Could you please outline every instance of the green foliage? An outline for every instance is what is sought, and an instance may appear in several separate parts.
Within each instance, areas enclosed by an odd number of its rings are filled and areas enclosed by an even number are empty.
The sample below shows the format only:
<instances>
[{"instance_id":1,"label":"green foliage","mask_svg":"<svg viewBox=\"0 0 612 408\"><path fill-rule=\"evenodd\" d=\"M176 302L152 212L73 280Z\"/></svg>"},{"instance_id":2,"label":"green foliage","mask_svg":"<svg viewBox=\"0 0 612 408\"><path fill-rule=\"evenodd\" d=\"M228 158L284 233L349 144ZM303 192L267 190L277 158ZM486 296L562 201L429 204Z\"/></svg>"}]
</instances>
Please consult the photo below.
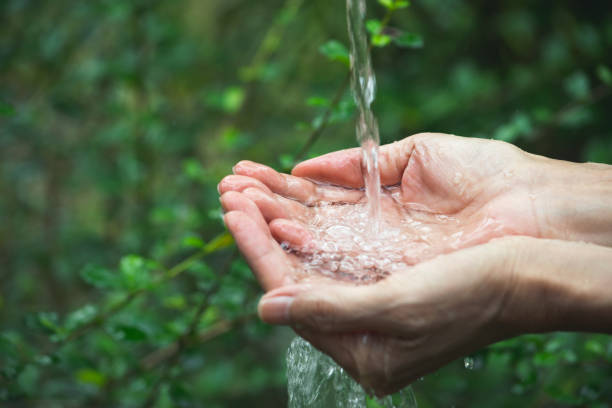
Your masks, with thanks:
<instances>
[{"instance_id":1,"label":"green foliage","mask_svg":"<svg viewBox=\"0 0 612 408\"><path fill-rule=\"evenodd\" d=\"M337 61L341 62L347 66L350 66L349 50L345 45L335 40L331 40L323 44L319 49L319 51L328 58L333 61Z\"/></svg>"},{"instance_id":2,"label":"green foliage","mask_svg":"<svg viewBox=\"0 0 612 408\"><path fill-rule=\"evenodd\" d=\"M212 0L179 2L106 0L102 2L4 0L0 4L0 234L0 261L3 279L0 291L0 406L242 407L286 405L283 355L292 334L257 322L255 305L261 292L222 224L216 185L239 159L257 160L287 171L302 158L354 145L354 108L346 80L349 63L344 2L284 0L272 7L261 2ZM375 104L384 143L421 131L438 131L510 141L532 152L569 160L612 163L612 139L608 115L612 110L611 63L606 52L612 47L612 14L600 4L563 0L545 5L510 2L493 3L417 1L383 0L368 2L368 27L379 88ZM561 334L515 338L476 352L472 371L458 361L415 384L420 407L461 406L576 406L609 407L612 400L612 342L608 336Z\"/></svg>"},{"instance_id":3,"label":"green foliage","mask_svg":"<svg viewBox=\"0 0 612 408\"><path fill-rule=\"evenodd\" d=\"M379 3L389 10L392 11L399 9L406 8L410 5L410 2L406 0L378 0Z\"/></svg>"}]
</instances>

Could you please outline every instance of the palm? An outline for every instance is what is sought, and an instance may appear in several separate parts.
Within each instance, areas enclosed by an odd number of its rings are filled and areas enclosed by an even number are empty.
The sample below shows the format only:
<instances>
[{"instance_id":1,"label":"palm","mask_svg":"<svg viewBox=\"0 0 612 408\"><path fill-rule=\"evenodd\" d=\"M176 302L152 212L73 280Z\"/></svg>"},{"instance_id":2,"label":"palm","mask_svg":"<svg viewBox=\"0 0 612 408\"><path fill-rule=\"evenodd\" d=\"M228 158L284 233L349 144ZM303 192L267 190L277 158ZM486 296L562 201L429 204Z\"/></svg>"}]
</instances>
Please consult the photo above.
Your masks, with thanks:
<instances>
[{"instance_id":1,"label":"palm","mask_svg":"<svg viewBox=\"0 0 612 408\"><path fill-rule=\"evenodd\" d=\"M514 178L512 166L517 160L518 151L508 145L496 145L493 150L490 143L442 135L415 136L399 143L382 147L380 157L382 183L385 187L381 199L381 224L377 235L370 232L362 183L359 151L355 149L330 154L298 165L293 172L293 176L280 174L267 167L252 162L241 162L234 169L235 175L226 177L220 184L223 206L229 213L226 220L242 251L266 289L290 283L305 276L327 275L345 280L376 281L388 274L439 254L486 242L493 238L511 234L536 235L528 194ZM326 184L315 184L311 179ZM283 243L287 252L278 243Z\"/></svg>"}]
</instances>

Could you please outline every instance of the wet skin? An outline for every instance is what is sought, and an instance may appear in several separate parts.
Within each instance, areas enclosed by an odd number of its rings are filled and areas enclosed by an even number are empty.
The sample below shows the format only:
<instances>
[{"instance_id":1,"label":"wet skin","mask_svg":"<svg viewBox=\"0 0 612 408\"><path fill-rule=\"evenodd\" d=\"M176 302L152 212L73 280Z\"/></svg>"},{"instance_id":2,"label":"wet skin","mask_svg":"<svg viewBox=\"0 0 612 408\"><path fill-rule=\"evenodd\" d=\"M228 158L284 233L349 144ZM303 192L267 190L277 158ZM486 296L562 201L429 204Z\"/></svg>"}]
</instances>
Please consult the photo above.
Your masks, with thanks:
<instances>
[{"instance_id":1,"label":"wet skin","mask_svg":"<svg viewBox=\"0 0 612 408\"><path fill-rule=\"evenodd\" d=\"M531 155L505 143L437 134L420 134L380 148L381 184L386 187L381 213L389 226L404 228L400 221L417 219L432 230L427 253L410 238L419 235L413 224L407 223L401 263L407 265L375 284L355 286L321 277L309 279L309 284L294 285L308 267L300 253L283 251L281 241L303 250L317 250L319 234L311 229L317 219L331 225L364 204L359 149L340 151L299 164L290 175L280 174L263 165L241 161L219 185L225 222L267 294L258 305L261 319L274 324L289 324L316 347L329 354L360 383L380 395L391 393L445 364L490 343L522 333L562 330L609 331L612 326L612 301L608 289L612 284L612 247L612 213L609 203L612 198L612 166L562 162Z\"/></svg>"},{"instance_id":2,"label":"wet skin","mask_svg":"<svg viewBox=\"0 0 612 408\"><path fill-rule=\"evenodd\" d=\"M440 254L487 242L494 238L509 235L540 236L529 181L516 175L516 170L528 156L514 146L500 142L496 149L490 149L490 142L437 134L423 134L381 147L379 160L383 190L381 197L382 228L394 226L404 238L400 250L403 265L412 265ZM332 153L300 164L289 175L279 173L264 165L246 161L239 162L233 169L234 174L226 177L219 184L222 205L227 214L228 226L234 235L252 237L242 245L238 238L238 244L243 252L260 255L246 258L255 264L251 266L266 288L274 288L304 277L300 272L309 258L300 255L314 251L321 251L325 243L312 238L318 236L312 229L316 224L333 225L335 219L347 218L364 207L365 198L359 148ZM290 253L283 251L279 244L285 242L298 251ZM261 254L265 253L269 263L260 266ZM254 235L258 237L256 249L249 246Z\"/></svg>"}]
</instances>

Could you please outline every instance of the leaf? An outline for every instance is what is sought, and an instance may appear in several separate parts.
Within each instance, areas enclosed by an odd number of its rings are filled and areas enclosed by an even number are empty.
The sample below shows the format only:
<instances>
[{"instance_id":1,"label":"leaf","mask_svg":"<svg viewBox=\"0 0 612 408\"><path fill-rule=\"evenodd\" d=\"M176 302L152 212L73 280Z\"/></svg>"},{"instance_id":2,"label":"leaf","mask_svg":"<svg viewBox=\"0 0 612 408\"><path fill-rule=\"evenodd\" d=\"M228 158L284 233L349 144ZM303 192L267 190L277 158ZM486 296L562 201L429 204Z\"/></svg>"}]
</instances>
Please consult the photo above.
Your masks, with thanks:
<instances>
[{"instance_id":1,"label":"leaf","mask_svg":"<svg viewBox=\"0 0 612 408\"><path fill-rule=\"evenodd\" d=\"M603 346L600 341L593 339L591 339L586 342L584 346L585 350L589 352L598 356L599 356L603 355L605 350Z\"/></svg>"},{"instance_id":2,"label":"leaf","mask_svg":"<svg viewBox=\"0 0 612 408\"><path fill-rule=\"evenodd\" d=\"M378 0L379 3L389 10L392 11L399 9L406 8L410 6L410 1L406 0Z\"/></svg>"},{"instance_id":3,"label":"leaf","mask_svg":"<svg viewBox=\"0 0 612 408\"><path fill-rule=\"evenodd\" d=\"M245 91L242 87L236 86L226 87L223 91L210 91L205 94L205 101L206 105L216 108L228 113L237 113L243 105L246 95Z\"/></svg>"},{"instance_id":4,"label":"leaf","mask_svg":"<svg viewBox=\"0 0 612 408\"><path fill-rule=\"evenodd\" d=\"M102 373L93 369L81 369L75 373L75 377L79 382L83 384L92 385L98 387L102 387L106 382L106 376Z\"/></svg>"},{"instance_id":5,"label":"leaf","mask_svg":"<svg viewBox=\"0 0 612 408\"><path fill-rule=\"evenodd\" d=\"M350 68L350 59L349 52L345 45L335 40L330 40L319 48L320 52L331 60L341 62Z\"/></svg>"},{"instance_id":6,"label":"leaf","mask_svg":"<svg viewBox=\"0 0 612 408\"><path fill-rule=\"evenodd\" d=\"M206 171L203 167L200 161L194 158L191 158L184 160L182 164L183 172L188 178L192 180L201 182L205 179Z\"/></svg>"},{"instance_id":7,"label":"leaf","mask_svg":"<svg viewBox=\"0 0 612 408\"><path fill-rule=\"evenodd\" d=\"M71 331L86 324L91 322L97 315L97 309L94 305L88 304L74 311L68 315L66 319L65 326L67 330Z\"/></svg>"},{"instance_id":8,"label":"leaf","mask_svg":"<svg viewBox=\"0 0 612 408\"><path fill-rule=\"evenodd\" d=\"M371 19L366 22L365 26L368 31L369 32L374 35L380 33L382 29L382 24L380 20L372 19Z\"/></svg>"},{"instance_id":9,"label":"leaf","mask_svg":"<svg viewBox=\"0 0 612 408\"><path fill-rule=\"evenodd\" d=\"M140 328L132 325L118 325L113 328L113 332L116 338L120 340L124 340L133 342L137 342L145 340L148 338L148 334Z\"/></svg>"},{"instance_id":10,"label":"leaf","mask_svg":"<svg viewBox=\"0 0 612 408\"><path fill-rule=\"evenodd\" d=\"M204 247L205 245L204 241L200 238L196 236L188 236L183 239L182 243L183 247L190 248L196 248L200 249Z\"/></svg>"},{"instance_id":11,"label":"leaf","mask_svg":"<svg viewBox=\"0 0 612 408\"><path fill-rule=\"evenodd\" d=\"M58 317L56 313L52 312L42 312L37 314L37 320L40 326L47 331L51 333L57 333L61 331L61 328L58 321Z\"/></svg>"},{"instance_id":12,"label":"leaf","mask_svg":"<svg viewBox=\"0 0 612 408\"><path fill-rule=\"evenodd\" d=\"M295 159L293 155L287 154L283 154L279 156L279 160L280 164L284 171L289 172L295 164Z\"/></svg>"},{"instance_id":13,"label":"leaf","mask_svg":"<svg viewBox=\"0 0 612 408\"><path fill-rule=\"evenodd\" d=\"M612 86L612 72L608 67L603 65L599 65L597 68L597 74L599 79L604 83L608 85Z\"/></svg>"},{"instance_id":14,"label":"leaf","mask_svg":"<svg viewBox=\"0 0 612 408\"><path fill-rule=\"evenodd\" d=\"M162 303L165 308L177 310L181 310L185 308L187 304L186 300L184 296L179 294L180 295L168 296L164 298Z\"/></svg>"},{"instance_id":15,"label":"leaf","mask_svg":"<svg viewBox=\"0 0 612 408\"><path fill-rule=\"evenodd\" d=\"M387 45L391 42L391 38L389 35L381 34L376 34L372 36L372 45L378 47L383 47Z\"/></svg>"},{"instance_id":16,"label":"leaf","mask_svg":"<svg viewBox=\"0 0 612 408\"><path fill-rule=\"evenodd\" d=\"M396 45L400 47L411 48L422 48L424 45L424 41L421 35L407 32L404 32L399 35L393 37L393 41Z\"/></svg>"},{"instance_id":17,"label":"leaf","mask_svg":"<svg viewBox=\"0 0 612 408\"><path fill-rule=\"evenodd\" d=\"M329 99L322 97L311 97L307 99L306 104L309 106L315 106L328 107L330 103Z\"/></svg>"},{"instance_id":18,"label":"leaf","mask_svg":"<svg viewBox=\"0 0 612 408\"><path fill-rule=\"evenodd\" d=\"M116 288L118 285L118 278L116 274L109 270L101 267L89 264L81 271L80 275L83 280L89 284L95 287L102 289Z\"/></svg>"},{"instance_id":19,"label":"leaf","mask_svg":"<svg viewBox=\"0 0 612 408\"><path fill-rule=\"evenodd\" d=\"M235 113L241 108L244 102L245 98L245 92L243 88L239 87L230 87L225 90L223 97L223 107L226 112Z\"/></svg>"},{"instance_id":20,"label":"leaf","mask_svg":"<svg viewBox=\"0 0 612 408\"><path fill-rule=\"evenodd\" d=\"M121 278L121 284L125 289L132 290L136 290L143 289L149 286L152 282L151 270L150 265L144 258L134 255L128 255L121 259L119 267Z\"/></svg>"}]
</instances>

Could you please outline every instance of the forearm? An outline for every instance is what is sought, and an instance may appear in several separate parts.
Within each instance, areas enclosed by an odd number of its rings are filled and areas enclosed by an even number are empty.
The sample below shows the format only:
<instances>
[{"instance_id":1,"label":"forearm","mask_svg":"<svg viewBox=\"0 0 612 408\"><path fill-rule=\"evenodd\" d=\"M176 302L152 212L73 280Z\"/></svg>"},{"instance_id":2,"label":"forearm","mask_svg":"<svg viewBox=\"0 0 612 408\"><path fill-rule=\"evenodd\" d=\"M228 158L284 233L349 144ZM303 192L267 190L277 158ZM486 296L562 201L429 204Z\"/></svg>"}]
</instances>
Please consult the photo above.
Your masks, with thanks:
<instances>
[{"instance_id":1,"label":"forearm","mask_svg":"<svg viewBox=\"0 0 612 408\"><path fill-rule=\"evenodd\" d=\"M525 239L519 243L518 257L513 267L514 281L502 315L505 324L518 334L525 332L574 331L588 332L612 333L612 248L582 243L546 240Z\"/></svg>"},{"instance_id":2,"label":"forearm","mask_svg":"<svg viewBox=\"0 0 612 408\"><path fill-rule=\"evenodd\" d=\"M547 238L589 242L612 247L612 166L592 163L580 164L542 158L534 156L534 161L538 162L536 166L537 170L532 171L532 177L536 180L532 185L532 196L535 200L536 214L540 224L542 238Z\"/></svg>"}]
</instances>

